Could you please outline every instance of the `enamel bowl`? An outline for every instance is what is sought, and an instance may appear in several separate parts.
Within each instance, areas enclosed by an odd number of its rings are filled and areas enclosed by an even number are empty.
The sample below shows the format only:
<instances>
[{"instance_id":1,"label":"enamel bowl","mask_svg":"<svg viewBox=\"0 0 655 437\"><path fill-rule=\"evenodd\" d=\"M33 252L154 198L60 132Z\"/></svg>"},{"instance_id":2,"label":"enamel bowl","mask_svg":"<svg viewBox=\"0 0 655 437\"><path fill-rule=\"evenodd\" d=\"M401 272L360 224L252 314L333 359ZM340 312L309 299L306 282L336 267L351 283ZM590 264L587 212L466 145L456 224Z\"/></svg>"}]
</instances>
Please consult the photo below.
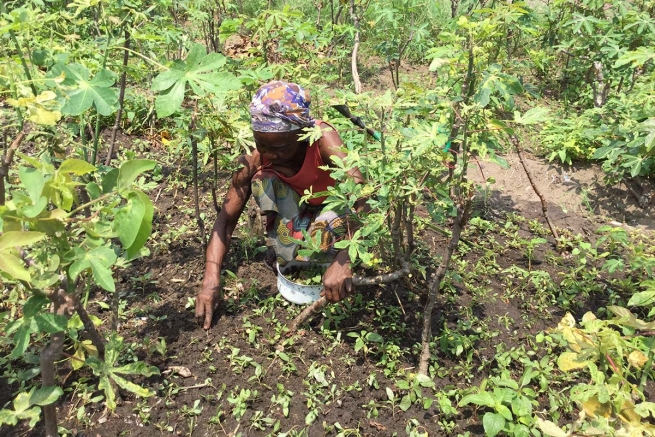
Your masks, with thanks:
<instances>
[{"instance_id":1,"label":"enamel bowl","mask_svg":"<svg viewBox=\"0 0 655 437\"><path fill-rule=\"evenodd\" d=\"M306 285L297 283L290 280L284 276L284 272L293 267L306 268L308 269L316 266L325 267L329 266L329 263L318 263L293 261L282 267L276 264L278 273L277 278L277 286L280 293L287 300L295 304L308 304L314 302L320 298L320 293L323 289L323 285Z\"/></svg>"}]
</instances>

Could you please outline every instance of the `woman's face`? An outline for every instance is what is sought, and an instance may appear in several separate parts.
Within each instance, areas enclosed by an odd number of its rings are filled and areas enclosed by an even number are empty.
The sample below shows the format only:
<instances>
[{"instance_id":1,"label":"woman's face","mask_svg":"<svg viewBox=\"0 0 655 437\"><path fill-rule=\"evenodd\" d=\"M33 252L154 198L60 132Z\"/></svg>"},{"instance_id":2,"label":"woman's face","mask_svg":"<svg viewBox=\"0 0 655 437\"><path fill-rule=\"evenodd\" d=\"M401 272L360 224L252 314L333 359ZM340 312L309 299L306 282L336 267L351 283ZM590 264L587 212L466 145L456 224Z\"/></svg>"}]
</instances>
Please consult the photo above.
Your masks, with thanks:
<instances>
[{"instance_id":1,"label":"woman's face","mask_svg":"<svg viewBox=\"0 0 655 437\"><path fill-rule=\"evenodd\" d=\"M252 132L258 152L269 161L274 164L282 164L291 162L298 158L299 151L301 150L303 143L298 140L299 135L295 132Z\"/></svg>"}]
</instances>

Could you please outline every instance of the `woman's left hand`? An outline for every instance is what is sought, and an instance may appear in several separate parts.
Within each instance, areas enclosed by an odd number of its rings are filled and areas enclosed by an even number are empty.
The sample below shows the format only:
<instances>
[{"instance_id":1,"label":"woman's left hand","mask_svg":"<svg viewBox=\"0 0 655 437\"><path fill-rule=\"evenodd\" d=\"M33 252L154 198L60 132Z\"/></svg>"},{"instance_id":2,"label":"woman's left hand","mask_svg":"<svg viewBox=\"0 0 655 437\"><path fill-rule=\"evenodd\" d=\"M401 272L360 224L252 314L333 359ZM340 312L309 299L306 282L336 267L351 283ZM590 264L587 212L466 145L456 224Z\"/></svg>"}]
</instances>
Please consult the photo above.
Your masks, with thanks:
<instances>
[{"instance_id":1,"label":"woman's left hand","mask_svg":"<svg viewBox=\"0 0 655 437\"><path fill-rule=\"evenodd\" d=\"M350 260L347 251L340 251L337 255L333 262L327 269L323 277L324 290L321 292L321 296L325 296L326 300L332 303L337 303L353 293L352 272L350 265Z\"/></svg>"}]
</instances>

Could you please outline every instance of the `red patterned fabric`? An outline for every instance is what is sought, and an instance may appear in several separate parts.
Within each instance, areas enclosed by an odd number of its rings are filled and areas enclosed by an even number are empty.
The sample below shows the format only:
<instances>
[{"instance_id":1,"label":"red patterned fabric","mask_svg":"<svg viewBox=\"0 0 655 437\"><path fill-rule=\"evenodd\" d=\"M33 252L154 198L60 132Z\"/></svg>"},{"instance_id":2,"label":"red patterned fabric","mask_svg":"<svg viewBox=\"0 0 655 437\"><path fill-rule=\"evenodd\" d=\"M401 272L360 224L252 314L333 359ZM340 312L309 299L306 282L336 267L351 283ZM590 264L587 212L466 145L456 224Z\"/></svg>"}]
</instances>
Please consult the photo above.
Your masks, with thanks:
<instances>
[{"instance_id":1,"label":"red patterned fabric","mask_svg":"<svg viewBox=\"0 0 655 437\"><path fill-rule=\"evenodd\" d=\"M273 171L280 179L291 187L302 197L305 191L311 189L313 193L324 191L329 187L334 186L335 181L331 176L329 170L324 170L318 167L326 165L321 156L318 141L316 141L307 148L306 154L303 165L299 172L295 175L291 177L287 177L270 169L271 163L262 156L262 169L269 171ZM327 196L311 199L307 202L314 207L322 204ZM334 128L327 123L316 120L316 124L324 124L332 128Z\"/></svg>"}]
</instances>

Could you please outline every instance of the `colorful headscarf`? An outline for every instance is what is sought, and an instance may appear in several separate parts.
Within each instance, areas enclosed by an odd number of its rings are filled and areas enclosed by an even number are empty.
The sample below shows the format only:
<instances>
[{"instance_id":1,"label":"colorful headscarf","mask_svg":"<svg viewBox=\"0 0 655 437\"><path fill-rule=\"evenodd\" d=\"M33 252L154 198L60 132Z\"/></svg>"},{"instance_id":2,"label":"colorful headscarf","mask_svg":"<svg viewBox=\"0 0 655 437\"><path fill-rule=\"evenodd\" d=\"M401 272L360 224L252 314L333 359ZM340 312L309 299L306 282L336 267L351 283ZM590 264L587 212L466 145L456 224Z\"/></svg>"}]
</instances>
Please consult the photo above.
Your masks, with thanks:
<instances>
[{"instance_id":1,"label":"colorful headscarf","mask_svg":"<svg viewBox=\"0 0 655 437\"><path fill-rule=\"evenodd\" d=\"M297 84L280 81L272 81L258 89L253 98L250 107L252 131L263 132L287 132L315 125L315 120L309 115L310 99L309 93Z\"/></svg>"}]
</instances>

